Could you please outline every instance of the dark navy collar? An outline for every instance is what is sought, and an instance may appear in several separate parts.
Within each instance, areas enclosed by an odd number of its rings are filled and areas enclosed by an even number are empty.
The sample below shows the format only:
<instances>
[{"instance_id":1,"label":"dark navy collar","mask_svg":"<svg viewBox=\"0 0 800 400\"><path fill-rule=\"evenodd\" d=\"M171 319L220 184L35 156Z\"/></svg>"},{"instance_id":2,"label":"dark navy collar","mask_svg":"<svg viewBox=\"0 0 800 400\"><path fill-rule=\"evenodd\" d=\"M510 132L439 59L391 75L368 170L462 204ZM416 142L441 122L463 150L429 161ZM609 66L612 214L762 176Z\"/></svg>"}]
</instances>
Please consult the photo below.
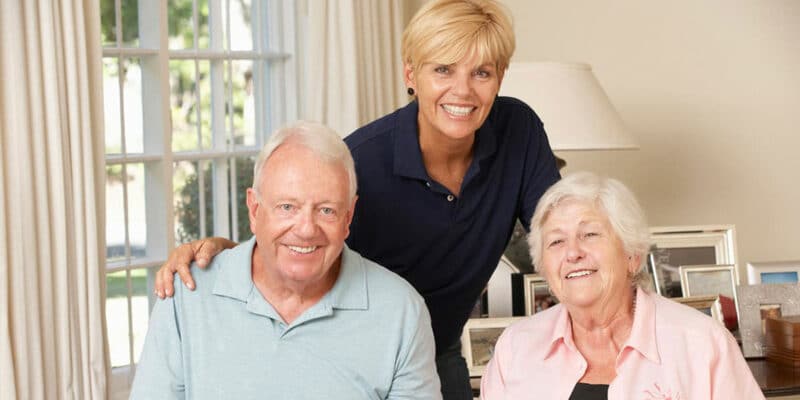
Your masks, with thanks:
<instances>
[{"instance_id":1,"label":"dark navy collar","mask_svg":"<svg viewBox=\"0 0 800 400\"><path fill-rule=\"evenodd\" d=\"M418 123L417 119L419 110L417 100L398 110L395 128L393 132L394 158L393 171L396 175L428 181L431 180L425 169L420 148L418 133ZM495 153L497 145L496 133L493 127L493 122L495 111L494 105L486 120L476 133L473 161L470 166L465 177L465 184L480 171L479 167L481 162Z\"/></svg>"}]
</instances>

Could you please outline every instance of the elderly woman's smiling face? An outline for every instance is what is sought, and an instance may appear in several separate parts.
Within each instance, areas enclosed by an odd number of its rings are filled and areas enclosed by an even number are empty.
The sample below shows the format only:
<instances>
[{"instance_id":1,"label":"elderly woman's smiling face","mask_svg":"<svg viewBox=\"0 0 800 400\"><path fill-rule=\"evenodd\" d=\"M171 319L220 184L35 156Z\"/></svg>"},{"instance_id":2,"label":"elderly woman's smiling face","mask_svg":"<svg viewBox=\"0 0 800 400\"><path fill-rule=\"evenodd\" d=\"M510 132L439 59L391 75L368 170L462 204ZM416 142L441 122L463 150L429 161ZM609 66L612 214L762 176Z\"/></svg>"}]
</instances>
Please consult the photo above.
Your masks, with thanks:
<instances>
[{"instance_id":1,"label":"elderly woman's smiling face","mask_svg":"<svg viewBox=\"0 0 800 400\"><path fill-rule=\"evenodd\" d=\"M542 227L542 270L553 292L566 307L601 307L605 308L621 297L627 299L632 287L631 279L638 266L638 257L628 257L622 243L610 224L605 212L593 203L581 200L565 199L550 211Z\"/></svg>"}]
</instances>

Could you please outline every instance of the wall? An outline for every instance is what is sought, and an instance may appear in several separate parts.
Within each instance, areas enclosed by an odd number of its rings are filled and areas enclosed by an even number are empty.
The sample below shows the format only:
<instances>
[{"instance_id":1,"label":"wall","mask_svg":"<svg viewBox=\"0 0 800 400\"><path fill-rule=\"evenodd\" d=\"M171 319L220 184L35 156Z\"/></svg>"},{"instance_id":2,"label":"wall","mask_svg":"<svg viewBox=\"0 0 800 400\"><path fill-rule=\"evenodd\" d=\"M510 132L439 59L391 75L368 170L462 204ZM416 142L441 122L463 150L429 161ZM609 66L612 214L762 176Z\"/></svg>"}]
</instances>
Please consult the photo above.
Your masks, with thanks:
<instances>
[{"instance_id":1,"label":"wall","mask_svg":"<svg viewBox=\"0 0 800 400\"><path fill-rule=\"evenodd\" d=\"M561 152L560 156L569 162L564 171L591 170L621 179L637 193L653 225L736 224L740 269L747 261L800 260L800 130L797 117L800 112L800 2L792 0L750 1L707 0L703 1L577 0L571 1L505 0L514 17L517 40L516 61L579 61L591 64L597 76L631 130L639 137L641 146L639 151Z\"/></svg>"}]
</instances>

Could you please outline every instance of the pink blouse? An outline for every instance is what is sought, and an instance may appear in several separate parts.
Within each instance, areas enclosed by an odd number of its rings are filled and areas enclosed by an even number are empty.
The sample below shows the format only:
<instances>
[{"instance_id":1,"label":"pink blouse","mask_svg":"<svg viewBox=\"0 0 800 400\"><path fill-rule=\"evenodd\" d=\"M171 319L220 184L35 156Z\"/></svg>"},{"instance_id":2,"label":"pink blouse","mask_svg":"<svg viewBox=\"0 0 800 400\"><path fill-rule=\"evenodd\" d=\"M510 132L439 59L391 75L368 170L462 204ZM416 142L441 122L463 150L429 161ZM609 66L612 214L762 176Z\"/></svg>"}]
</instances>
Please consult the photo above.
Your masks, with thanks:
<instances>
[{"instance_id":1,"label":"pink blouse","mask_svg":"<svg viewBox=\"0 0 800 400\"><path fill-rule=\"evenodd\" d=\"M665 400L764 399L764 395L752 375L734 338L722 325L696 310L639 289L631 335L616 359L616 377L609 385L608 400ZM562 304L511 325L501 336L481 381L481 397L486 400L513 399L568 399L573 389L586 370L587 363L574 344L570 318Z\"/></svg>"}]
</instances>

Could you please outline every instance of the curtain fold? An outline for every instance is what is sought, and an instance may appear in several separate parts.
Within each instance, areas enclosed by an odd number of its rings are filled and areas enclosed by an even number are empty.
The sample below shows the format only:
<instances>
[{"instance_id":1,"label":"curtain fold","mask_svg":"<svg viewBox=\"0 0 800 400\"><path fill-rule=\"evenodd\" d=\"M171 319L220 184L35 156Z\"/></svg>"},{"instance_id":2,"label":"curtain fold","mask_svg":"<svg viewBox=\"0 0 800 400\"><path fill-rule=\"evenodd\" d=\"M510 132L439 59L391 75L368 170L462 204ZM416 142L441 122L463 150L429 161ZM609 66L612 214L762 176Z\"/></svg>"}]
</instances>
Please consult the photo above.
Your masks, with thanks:
<instances>
[{"instance_id":1,"label":"curtain fold","mask_svg":"<svg viewBox=\"0 0 800 400\"><path fill-rule=\"evenodd\" d=\"M0 258L0 349L0 399L105 399L107 390L107 359L104 331L104 272L101 267L104 254L104 155L102 109L102 83L99 5L97 0L73 0L69 1L0 1L0 153L0 249L4 256Z\"/></svg>"},{"instance_id":2,"label":"curtain fold","mask_svg":"<svg viewBox=\"0 0 800 400\"><path fill-rule=\"evenodd\" d=\"M308 2L307 71L308 80L307 93L303 94L306 114L304 118L319 121L328 125L344 136L361 126L394 110L409 101L403 85L400 46L404 18L403 13L404 8L401 0L317 0Z\"/></svg>"}]
</instances>

